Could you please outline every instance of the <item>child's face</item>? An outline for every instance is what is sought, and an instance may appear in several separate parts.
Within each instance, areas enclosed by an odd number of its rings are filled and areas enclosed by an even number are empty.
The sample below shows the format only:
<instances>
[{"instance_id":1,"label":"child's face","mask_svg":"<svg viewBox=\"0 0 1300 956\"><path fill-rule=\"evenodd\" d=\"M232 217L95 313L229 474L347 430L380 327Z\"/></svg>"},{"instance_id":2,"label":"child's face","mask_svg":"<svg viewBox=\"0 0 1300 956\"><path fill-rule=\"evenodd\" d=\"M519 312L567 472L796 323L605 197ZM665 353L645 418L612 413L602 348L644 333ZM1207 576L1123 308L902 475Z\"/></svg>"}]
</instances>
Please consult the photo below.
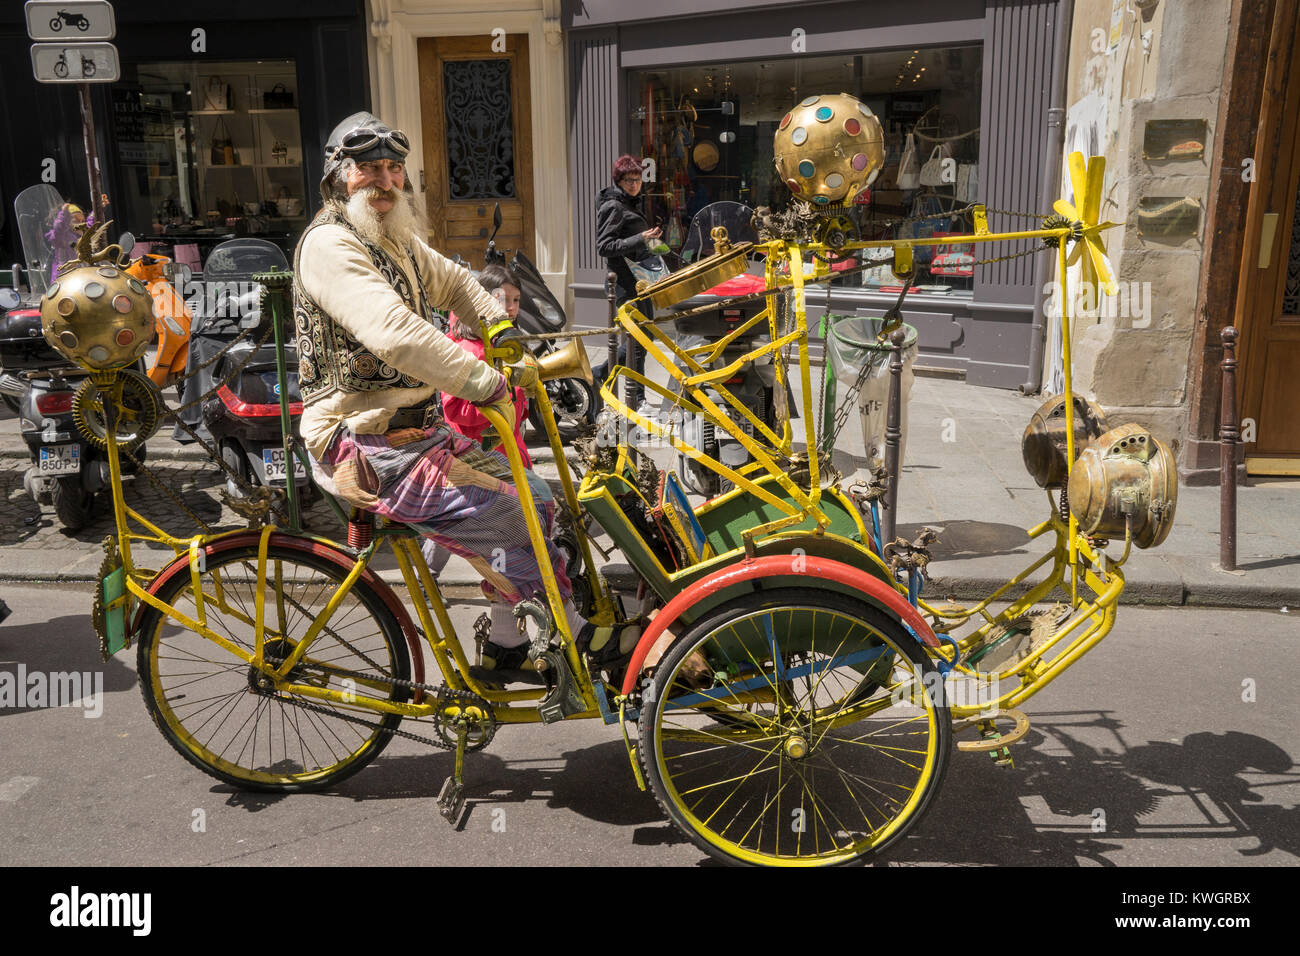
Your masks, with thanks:
<instances>
[{"instance_id":1,"label":"child's face","mask_svg":"<svg viewBox=\"0 0 1300 956\"><path fill-rule=\"evenodd\" d=\"M491 294L506 311L508 318L515 319L519 313L521 293L517 287L508 283L493 290Z\"/></svg>"}]
</instances>

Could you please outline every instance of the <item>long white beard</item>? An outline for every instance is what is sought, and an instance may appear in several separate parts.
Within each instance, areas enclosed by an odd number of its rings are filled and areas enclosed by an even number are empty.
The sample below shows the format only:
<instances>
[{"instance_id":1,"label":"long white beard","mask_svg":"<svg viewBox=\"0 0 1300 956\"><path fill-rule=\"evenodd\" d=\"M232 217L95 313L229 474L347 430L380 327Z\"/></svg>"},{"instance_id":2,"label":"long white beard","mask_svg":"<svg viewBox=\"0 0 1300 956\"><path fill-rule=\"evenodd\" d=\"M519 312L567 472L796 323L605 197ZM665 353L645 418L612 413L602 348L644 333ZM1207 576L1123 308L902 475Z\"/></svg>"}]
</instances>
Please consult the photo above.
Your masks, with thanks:
<instances>
[{"instance_id":1,"label":"long white beard","mask_svg":"<svg viewBox=\"0 0 1300 956\"><path fill-rule=\"evenodd\" d=\"M394 198L394 206L386 213L381 213L368 202L372 196L384 195L384 191L376 186L370 186L353 194L346 202L347 219L361 236L372 242L378 242L385 238L400 246L406 246L420 227L420 218L414 203L414 198L401 190L390 190L388 195Z\"/></svg>"}]
</instances>

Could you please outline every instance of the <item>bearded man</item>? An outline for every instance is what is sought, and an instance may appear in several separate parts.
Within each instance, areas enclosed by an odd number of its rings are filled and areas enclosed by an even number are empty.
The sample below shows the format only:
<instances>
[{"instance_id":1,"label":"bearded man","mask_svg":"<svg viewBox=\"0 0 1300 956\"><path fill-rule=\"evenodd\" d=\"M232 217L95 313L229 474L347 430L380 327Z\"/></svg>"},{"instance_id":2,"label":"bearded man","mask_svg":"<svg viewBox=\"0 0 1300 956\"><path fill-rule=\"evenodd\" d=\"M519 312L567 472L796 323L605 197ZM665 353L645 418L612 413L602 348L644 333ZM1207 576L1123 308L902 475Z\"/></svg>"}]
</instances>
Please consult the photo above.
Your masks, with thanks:
<instances>
[{"instance_id":1,"label":"bearded man","mask_svg":"<svg viewBox=\"0 0 1300 956\"><path fill-rule=\"evenodd\" d=\"M340 122L327 141L321 191L325 206L302 235L295 254L294 306L300 360L301 434L321 486L356 506L407 525L469 561L484 578L483 591L492 602L492 629L477 676L496 684L539 681L511 615L512 605L545 591L508 464L501 452L490 453L444 424L438 400L440 390L498 411L513 423L512 386L536 384L536 365L516 365L503 374L452 342L433 324L435 307L483 318L491 338L510 327L503 308L467 272L430 248L404 166L410 139L363 111ZM530 471L527 478L572 631L589 647L596 635L574 610L563 561L550 540L556 504L547 484Z\"/></svg>"}]
</instances>

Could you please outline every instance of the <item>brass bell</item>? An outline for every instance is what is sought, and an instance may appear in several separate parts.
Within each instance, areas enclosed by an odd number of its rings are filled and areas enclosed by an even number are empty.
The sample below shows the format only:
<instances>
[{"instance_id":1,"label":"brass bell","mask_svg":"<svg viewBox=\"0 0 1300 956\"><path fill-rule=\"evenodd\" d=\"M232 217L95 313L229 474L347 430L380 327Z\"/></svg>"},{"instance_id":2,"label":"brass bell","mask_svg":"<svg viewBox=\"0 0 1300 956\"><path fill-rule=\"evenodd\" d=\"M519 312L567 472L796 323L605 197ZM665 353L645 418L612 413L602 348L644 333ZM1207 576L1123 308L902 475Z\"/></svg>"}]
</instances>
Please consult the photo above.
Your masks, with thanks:
<instances>
[{"instance_id":1,"label":"brass bell","mask_svg":"<svg viewBox=\"0 0 1300 956\"><path fill-rule=\"evenodd\" d=\"M1063 485L1067 478L1065 400L1063 395L1046 400L1033 414L1022 438L1022 455L1026 468L1040 487L1054 487ZM1083 447L1109 429L1104 411L1094 402L1075 395L1074 400L1074 448L1076 460Z\"/></svg>"},{"instance_id":2,"label":"brass bell","mask_svg":"<svg viewBox=\"0 0 1300 956\"><path fill-rule=\"evenodd\" d=\"M580 378L589 385L593 383L593 374L587 354L580 338L574 337L567 345L555 352L543 356L537 360L540 381L549 381L562 378Z\"/></svg>"},{"instance_id":3,"label":"brass bell","mask_svg":"<svg viewBox=\"0 0 1300 956\"><path fill-rule=\"evenodd\" d=\"M1131 520L1133 541L1140 549L1162 544L1171 529L1177 503L1178 483L1176 463L1170 449L1140 425L1130 422L1107 431L1081 452L1071 472L1068 487L1069 508L1079 522L1080 530L1091 537L1123 538L1127 519Z\"/></svg>"}]
</instances>

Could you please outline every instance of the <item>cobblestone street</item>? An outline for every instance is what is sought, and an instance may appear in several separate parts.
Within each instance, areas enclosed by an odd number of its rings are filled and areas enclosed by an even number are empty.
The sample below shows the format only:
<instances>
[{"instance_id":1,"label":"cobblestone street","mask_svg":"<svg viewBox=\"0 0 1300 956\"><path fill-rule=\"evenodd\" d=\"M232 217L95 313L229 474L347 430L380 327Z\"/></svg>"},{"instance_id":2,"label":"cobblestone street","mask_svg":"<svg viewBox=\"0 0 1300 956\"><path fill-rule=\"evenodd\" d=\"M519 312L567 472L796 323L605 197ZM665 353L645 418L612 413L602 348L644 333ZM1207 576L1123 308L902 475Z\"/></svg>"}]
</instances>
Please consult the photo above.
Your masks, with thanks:
<instances>
[{"instance_id":1,"label":"cobblestone street","mask_svg":"<svg viewBox=\"0 0 1300 956\"><path fill-rule=\"evenodd\" d=\"M62 527L51 508L38 506L23 489L23 475L28 463L22 459L4 458L0 460L0 488L6 504L0 511L0 573L11 579L21 578L25 570L36 565L32 552L46 552L39 563L44 570L52 566L48 552L55 551L67 556L59 574L80 577L95 571L102 556L98 542L115 531L109 496L99 495L94 520L80 531L70 532ZM173 535L186 536L201 530L174 500L174 496L215 532L242 527L247 522L222 504L220 493L224 488L225 476L216 464L188 461L173 461L146 465L157 480L157 484L143 474L125 479L125 504ZM338 523L329 505L319 500L306 514L311 529L335 536L333 529ZM154 546L147 550L169 555L171 551ZM48 569L39 577L49 579Z\"/></svg>"}]
</instances>

